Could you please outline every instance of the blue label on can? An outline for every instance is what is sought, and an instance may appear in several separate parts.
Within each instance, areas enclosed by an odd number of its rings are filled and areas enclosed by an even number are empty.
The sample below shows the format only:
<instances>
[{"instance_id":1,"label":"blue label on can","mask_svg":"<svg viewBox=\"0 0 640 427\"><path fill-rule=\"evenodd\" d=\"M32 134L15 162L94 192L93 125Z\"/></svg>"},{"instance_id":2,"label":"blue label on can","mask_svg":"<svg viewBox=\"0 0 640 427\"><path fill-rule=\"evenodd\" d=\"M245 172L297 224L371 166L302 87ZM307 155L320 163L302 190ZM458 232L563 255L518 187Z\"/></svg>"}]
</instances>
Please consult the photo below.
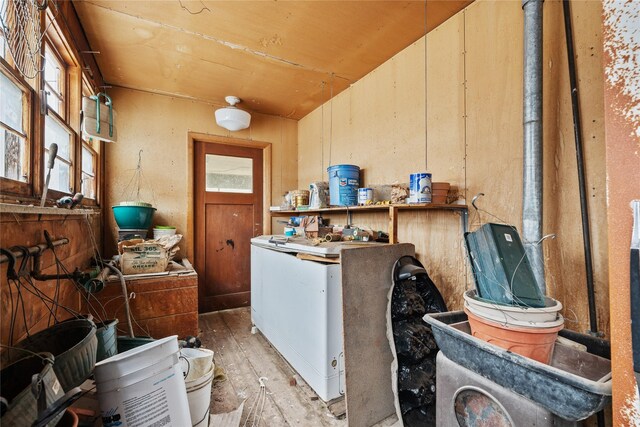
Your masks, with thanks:
<instances>
[{"instance_id":1,"label":"blue label on can","mask_svg":"<svg viewBox=\"0 0 640 427\"><path fill-rule=\"evenodd\" d=\"M410 203L431 203L431 173L415 173L410 175Z\"/></svg>"}]
</instances>

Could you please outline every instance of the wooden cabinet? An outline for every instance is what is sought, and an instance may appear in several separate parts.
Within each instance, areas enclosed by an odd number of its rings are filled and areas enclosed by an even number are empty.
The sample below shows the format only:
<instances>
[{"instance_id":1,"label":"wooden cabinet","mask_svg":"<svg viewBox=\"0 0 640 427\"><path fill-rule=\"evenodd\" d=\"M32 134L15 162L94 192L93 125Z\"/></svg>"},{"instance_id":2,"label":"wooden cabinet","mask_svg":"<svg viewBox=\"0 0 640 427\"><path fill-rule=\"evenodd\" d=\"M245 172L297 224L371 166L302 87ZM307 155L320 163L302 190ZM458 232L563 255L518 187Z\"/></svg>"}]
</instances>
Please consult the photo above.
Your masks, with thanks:
<instances>
[{"instance_id":1,"label":"wooden cabinet","mask_svg":"<svg viewBox=\"0 0 640 427\"><path fill-rule=\"evenodd\" d=\"M189 273L135 278L127 278L127 291L134 296L130 301L131 313L134 319L133 326L135 335L149 335L156 339L176 334L181 339L189 335L194 336L198 335L198 276L194 271ZM119 318L119 335L125 335L128 330L120 281L112 276L105 284L104 290L96 294L97 299L105 308L108 318ZM93 312L104 318L100 307L93 302Z\"/></svg>"}]
</instances>

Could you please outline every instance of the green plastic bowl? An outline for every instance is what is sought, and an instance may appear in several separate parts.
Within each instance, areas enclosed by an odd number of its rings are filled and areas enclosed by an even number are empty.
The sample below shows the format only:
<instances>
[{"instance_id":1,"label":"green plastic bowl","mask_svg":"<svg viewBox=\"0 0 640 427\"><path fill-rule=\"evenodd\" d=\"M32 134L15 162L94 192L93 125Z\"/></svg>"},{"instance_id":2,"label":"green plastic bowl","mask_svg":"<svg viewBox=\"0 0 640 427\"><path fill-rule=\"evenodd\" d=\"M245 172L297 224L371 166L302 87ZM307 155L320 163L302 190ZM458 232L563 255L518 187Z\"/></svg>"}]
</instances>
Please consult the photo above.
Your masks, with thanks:
<instances>
[{"instance_id":1,"label":"green plastic bowl","mask_svg":"<svg viewBox=\"0 0 640 427\"><path fill-rule=\"evenodd\" d=\"M120 229L147 229L150 227L154 213L156 209L150 206L118 205L112 207L116 223Z\"/></svg>"}]
</instances>

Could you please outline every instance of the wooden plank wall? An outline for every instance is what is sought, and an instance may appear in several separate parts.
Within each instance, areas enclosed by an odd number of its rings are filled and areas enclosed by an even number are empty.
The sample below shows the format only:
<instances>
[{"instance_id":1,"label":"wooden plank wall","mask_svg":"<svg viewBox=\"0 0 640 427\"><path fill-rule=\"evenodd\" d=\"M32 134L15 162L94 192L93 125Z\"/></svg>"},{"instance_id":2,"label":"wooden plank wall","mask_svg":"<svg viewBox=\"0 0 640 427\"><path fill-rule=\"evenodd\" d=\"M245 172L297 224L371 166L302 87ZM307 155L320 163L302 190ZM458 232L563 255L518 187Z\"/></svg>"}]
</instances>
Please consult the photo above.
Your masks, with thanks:
<instances>
[{"instance_id":1,"label":"wooden plank wall","mask_svg":"<svg viewBox=\"0 0 640 427\"><path fill-rule=\"evenodd\" d=\"M500 219L520 227L522 203L522 2L478 0L426 36L426 77L425 72L425 37L409 46L361 80L298 122L298 182L301 187L312 181L327 179L326 168L329 164L353 163L365 169L365 185L408 181L408 174L426 169L433 174L435 181L448 181L460 188L468 203L478 191L486 194L479 205L495 216L470 214L471 226ZM557 233L558 239L544 243L548 291L565 305L566 327L581 331L589 328L570 96L561 1L548 0L544 7L544 233ZM572 13L585 140L586 176L593 241L595 283L599 329L608 334L607 240L604 153L601 3L589 1L572 1ZM461 291L467 287L466 261L458 220L449 213L401 213L416 216L410 221L400 221L400 241L416 243L416 252L441 287L450 308L462 308ZM382 219L370 221L386 230ZM366 222L359 213L356 220Z\"/></svg>"},{"instance_id":2,"label":"wooden plank wall","mask_svg":"<svg viewBox=\"0 0 640 427\"><path fill-rule=\"evenodd\" d=\"M81 269L88 267L94 253L89 235L91 228L100 246L100 215L91 216L88 224L84 217L68 217L43 215L40 221L37 215L13 214L1 213L0 218L1 233L0 246L6 248L17 245L32 246L46 242L43 233L46 229L54 240L64 237L69 239L71 243L56 248L56 254L68 270L72 271L77 267ZM23 289L24 306L27 323L26 329L22 314L22 308L19 309L13 341L16 342L25 337L27 328L32 334L46 328L50 317L49 311L40 299ZM7 264L3 263L0 269L0 343L4 345L9 343L10 320L12 312L9 283L7 279ZM61 281L59 303L78 311L80 310L80 295L69 281ZM41 267L44 274L56 274L56 266L51 251L47 250L42 259ZM56 288L56 281L39 282L33 281L41 292L52 298ZM68 312L59 308L57 318L62 320L71 316ZM17 306L17 288L12 285L13 307Z\"/></svg>"},{"instance_id":3,"label":"wooden plank wall","mask_svg":"<svg viewBox=\"0 0 640 427\"><path fill-rule=\"evenodd\" d=\"M174 225L185 238L180 244L183 256L192 257L190 237L187 233L193 214L189 192L189 174L193 158L188 146L188 131L272 143L272 204L280 204L283 193L297 187L297 122L291 119L252 113L251 128L232 133L217 126L214 117L215 106L197 101L116 87L108 90L118 114L117 123L120 141L116 144L109 144L106 149L107 174L106 179L106 206L111 206L136 193L134 183L130 184L138 161L138 152L143 149L142 162L143 175L140 194L141 198L152 203L158 209L154 217L154 224ZM106 212L105 231L105 250L108 255L114 255L117 235L115 221L110 210Z\"/></svg>"}]
</instances>

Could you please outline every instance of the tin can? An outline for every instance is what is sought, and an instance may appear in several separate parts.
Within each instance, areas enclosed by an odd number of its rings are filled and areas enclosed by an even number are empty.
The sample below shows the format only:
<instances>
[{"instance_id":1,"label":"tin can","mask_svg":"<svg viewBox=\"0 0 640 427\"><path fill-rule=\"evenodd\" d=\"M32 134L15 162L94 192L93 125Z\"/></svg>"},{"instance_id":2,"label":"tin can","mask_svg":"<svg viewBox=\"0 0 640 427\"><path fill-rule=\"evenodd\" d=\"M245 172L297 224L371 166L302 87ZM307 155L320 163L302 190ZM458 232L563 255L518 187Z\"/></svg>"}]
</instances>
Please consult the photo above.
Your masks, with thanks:
<instances>
[{"instance_id":1,"label":"tin can","mask_svg":"<svg viewBox=\"0 0 640 427\"><path fill-rule=\"evenodd\" d=\"M359 188L358 191L358 205L366 205L369 203L373 202L373 189L369 188Z\"/></svg>"},{"instance_id":2,"label":"tin can","mask_svg":"<svg viewBox=\"0 0 640 427\"><path fill-rule=\"evenodd\" d=\"M431 189L432 175L429 173L414 173L410 175L410 194L409 203L431 203Z\"/></svg>"}]
</instances>

